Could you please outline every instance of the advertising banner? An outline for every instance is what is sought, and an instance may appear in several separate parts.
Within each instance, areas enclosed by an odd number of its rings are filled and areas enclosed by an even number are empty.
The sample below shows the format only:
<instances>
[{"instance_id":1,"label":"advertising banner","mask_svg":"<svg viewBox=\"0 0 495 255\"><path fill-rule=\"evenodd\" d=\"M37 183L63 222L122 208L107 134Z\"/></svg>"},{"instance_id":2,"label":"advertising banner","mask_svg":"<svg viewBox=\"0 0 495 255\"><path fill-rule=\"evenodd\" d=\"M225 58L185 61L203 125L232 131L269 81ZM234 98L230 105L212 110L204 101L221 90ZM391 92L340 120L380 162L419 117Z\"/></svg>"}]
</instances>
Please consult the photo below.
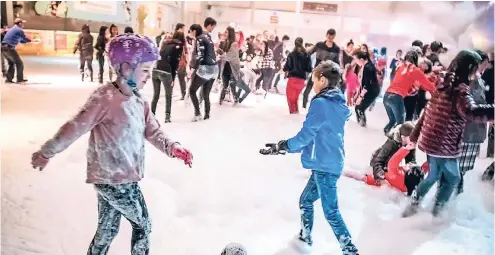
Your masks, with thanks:
<instances>
[{"instance_id":1,"label":"advertising banner","mask_svg":"<svg viewBox=\"0 0 495 255\"><path fill-rule=\"evenodd\" d=\"M36 14L44 16L49 16L61 18L72 18L76 19L87 20L130 25L132 24L133 19L136 19L135 13L136 11L135 4L131 1L37 1L34 7Z\"/></svg>"}]
</instances>

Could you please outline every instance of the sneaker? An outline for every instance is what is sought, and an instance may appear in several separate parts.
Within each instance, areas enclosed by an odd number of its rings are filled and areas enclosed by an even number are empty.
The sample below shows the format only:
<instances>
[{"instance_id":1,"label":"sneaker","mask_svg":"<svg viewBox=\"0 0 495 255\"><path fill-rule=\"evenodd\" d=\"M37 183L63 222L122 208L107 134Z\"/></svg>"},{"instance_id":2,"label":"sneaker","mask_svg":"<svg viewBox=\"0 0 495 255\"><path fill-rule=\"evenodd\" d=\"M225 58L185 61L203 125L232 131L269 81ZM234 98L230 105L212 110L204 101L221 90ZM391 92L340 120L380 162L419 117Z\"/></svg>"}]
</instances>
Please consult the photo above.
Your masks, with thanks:
<instances>
[{"instance_id":1,"label":"sneaker","mask_svg":"<svg viewBox=\"0 0 495 255\"><path fill-rule=\"evenodd\" d=\"M201 115L197 115L193 117L195 118L192 119L192 122L197 122L202 120L202 116Z\"/></svg>"},{"instance_id":2,"label":"sneaker","mask_svg":"<svg viewBox=\"0 0 495 255\"><path fill-rule=\"evenodd\" d=\"M359 125L362 127L366 127L366 120L365 122L362 118L359 122Z\"/></svg>"},{"instance_id":3,"label":"sneaker","mask_svg":"<svg viewBox=\"0 0 495 255\"><path fill-rule=\"evenodd\" d=\"M291 242L291 246L300 253L303 254L310 254L312 250L312 243L309 242L304 240L300 235L296 235Z\"/></svg>"},{"instance_id":4,"label":"sneaker","mask_svg":"<svg viewBox=\"0 0 495 255\"><path fill-rule=\"evenodd\" d=\"M6 85L7 84L10 84L15 83L11 80L5 80Z\"/></svg>"},{"instance_id":5,"label":"sneaker","mask_svg":"<svg viewBox=\"0 0 495 255\"><path fill-rule=\"evenodd\" d=\"M415 215L418 211L419 208L419 204L414 202L412 202L412 203L408 205L402 214L402 217L405 218Z\"/></svg>"},{"instance_id":6,"label":"sneaker","mask_svg":"<svg viewBox=\"0 0 495 255\"><path fill-rule=\"evenodd\" d=\"M24 83L29 81L27 79L23 79L21 80L19 82L19 80L15 83Z\"/></svg>"},{"instance_id":7,"label":"sneaker","mask_svg":"<svg viewBox=\"0 0 495 255\"><path fill-rule=\"evenodd\" d=\"M208 114L206 114L203 119L204 120L206 120L210 119L210 115Z\"/></svg>"},{"instance_id":8,"label":"sneaker","mask_svg":"<svg viewBox=\"0 0 495 255\"><path fill-rule=\"evenodd\" d=\"M171 119L169 115L165 117L165 123L171 123Z\"/></svg>"}]
</instances>

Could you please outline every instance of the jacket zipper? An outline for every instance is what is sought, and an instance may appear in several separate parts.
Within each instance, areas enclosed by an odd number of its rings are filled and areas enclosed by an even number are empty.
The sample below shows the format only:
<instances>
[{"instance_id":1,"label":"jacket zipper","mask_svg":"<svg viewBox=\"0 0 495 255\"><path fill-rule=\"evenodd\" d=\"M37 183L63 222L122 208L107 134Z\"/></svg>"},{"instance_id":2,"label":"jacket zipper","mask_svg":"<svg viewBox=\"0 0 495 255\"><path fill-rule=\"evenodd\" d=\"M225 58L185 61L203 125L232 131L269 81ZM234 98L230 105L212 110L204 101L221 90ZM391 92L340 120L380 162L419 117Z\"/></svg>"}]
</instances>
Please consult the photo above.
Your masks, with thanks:
<instances>
[{"instance_id":1,"label":"jacket zipper","mask_svg":"<svg viewBox=\"0 0 495 255\"><path fill-rule=\"evenodd\" d=\"M312 150L311 159L314 160L315 158L315 141L313 141Z\"/></svg>"}]
</instances>

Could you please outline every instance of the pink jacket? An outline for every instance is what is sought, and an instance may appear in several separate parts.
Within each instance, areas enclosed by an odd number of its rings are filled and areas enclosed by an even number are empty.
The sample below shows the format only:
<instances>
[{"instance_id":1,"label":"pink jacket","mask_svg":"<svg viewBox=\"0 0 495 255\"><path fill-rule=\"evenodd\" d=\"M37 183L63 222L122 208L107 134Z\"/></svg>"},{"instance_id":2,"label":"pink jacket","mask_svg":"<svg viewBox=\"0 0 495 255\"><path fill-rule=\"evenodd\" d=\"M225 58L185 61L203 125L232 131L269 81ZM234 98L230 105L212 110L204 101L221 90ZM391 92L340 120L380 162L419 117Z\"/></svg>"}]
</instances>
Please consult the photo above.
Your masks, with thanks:
<instances>
[{"instance_id":1,"label":"pink jacket","mask_svg":"<svg viewBox=\"0 0 495 255\"><path fill-rule=\"evenodd\" d=\"M106 184L119 184L137 182L143 178L144 170L145 138L158 149L172 158L172 148L176 143L169 138L161 131L159 123L151 112L148 102L142 98L135 95L129 97L121 93L112 83L108 84L97 89L93 92L84 106L74 118L63 125L55 136L42 146L41 152L43 156L50 158L64 150L82 135L91 130L87 154L87 183Z\"/></svg>"}]
</instances>

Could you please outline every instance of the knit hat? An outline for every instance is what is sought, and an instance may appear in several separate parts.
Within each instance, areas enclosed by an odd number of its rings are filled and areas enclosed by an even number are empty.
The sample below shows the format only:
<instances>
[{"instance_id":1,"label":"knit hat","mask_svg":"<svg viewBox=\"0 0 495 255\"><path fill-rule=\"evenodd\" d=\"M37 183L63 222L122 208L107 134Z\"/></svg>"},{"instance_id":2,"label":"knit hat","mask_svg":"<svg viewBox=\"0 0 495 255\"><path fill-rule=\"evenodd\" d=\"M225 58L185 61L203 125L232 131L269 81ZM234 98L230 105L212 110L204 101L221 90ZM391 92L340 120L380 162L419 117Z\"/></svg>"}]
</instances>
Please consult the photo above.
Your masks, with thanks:
<instances>
[{"instance_id":1,"label":"knit hat","mask_svg":"<svg viewBox=\"0 0 495 255\"><path fill-rule=\"evenodd\" d=\"M243 245L242 245L238 243L230 243L224 248L221 254L222 255L247 255L247 252Z\"/></svg>"}]
</instances>

